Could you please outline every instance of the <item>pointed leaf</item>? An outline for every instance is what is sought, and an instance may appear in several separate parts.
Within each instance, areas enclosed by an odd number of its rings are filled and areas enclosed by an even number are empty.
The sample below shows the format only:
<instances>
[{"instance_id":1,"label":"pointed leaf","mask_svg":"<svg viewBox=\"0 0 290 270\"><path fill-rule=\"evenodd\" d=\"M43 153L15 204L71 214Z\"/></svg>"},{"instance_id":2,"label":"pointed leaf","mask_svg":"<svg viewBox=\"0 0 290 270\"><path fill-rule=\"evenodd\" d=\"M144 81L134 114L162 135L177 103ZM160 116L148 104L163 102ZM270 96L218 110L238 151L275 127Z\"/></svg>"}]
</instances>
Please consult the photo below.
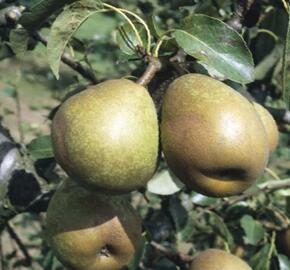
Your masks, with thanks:
<instances>
[{"instance_id":1,"label":"pointed leaf","mask_svg":"<svg viewBox=\"0 0 290 270\"><path fill-rule=\"evenodd\" d=\"M253 81L254 77L254 66L252 56L243 39L238 33L220 20L204 15L193 15L185 20L181 28L175 31L173 35L179 45L187 54L191 55L200 61L218 72L228 79L241 83L247 83Z\"/></svg>"},{"instance_id":2,"label":"pointed leaf","mask_svg":"<svg viewBox=\"0 0 290 270\"><path fill-rule=\"evenodd\" d=\"M120 48L124 54L131 55L137 54L139 42L136 36L136 34L129 23L125 23L125 24L119 27L116 36L116 43ZM146 47L146 40L147 38L145 30L141 25L135 22L133 22L140 36L143 43L143 46Z\"/></svg>"},{"instance_id":3,"label":"pointed leaf","mask_svg":"<svg viewBox=\"0 0 290 270\"><path fill-rule=\"evenodd\" d=\"M43 136L41 136L37 138L32 140L27 146L27 148L32 156L36 159L50 158L54 156L52 148L51 136L47 135Z\"/></svg>"},{"instance_id":4,"label":"pointed leaf","mask_svg":"<svg viewBox=\"0 0 290 270\"><path fill-rule=\"evenodd\" d=\"M253 219L254 218L248 215L244 215L241 220L240 222L243 229L245 233L245 235L244 239L246 244L256 245L258 242L262 240L265 234L265 231L263 227L260 223Z\"/></svg>"},{"instance_id":5,"label":"pointed leaf","mask_svg":"<svg viewBox=\"0 0 290 270\"><path fill-rule=\"evenodd\" d=\"M10 33L9 39L10 41L10 46L13 51L16 55L24 55L28 48L28 43L30 35L29 34L27 30L23 28L16 28L18 29L13 29Z\"/></svg>"},{"instance_id":6,"label":"pointed leaf","mask_svg":"<svg viewBox=\"0 0 290 270\"><path fill-rule=\"evenodd\" d=\"M78 1L66 7L60 15L56 19L52 26L48 42L47 49L48 57L50 66L53 72L57 79L59 78L59 69L61 57L68 42L81 25L84 22L92 15L98 12L100 8L99 3L93 0L81 0L83 1Z\"/></svg>"}]
</instances>

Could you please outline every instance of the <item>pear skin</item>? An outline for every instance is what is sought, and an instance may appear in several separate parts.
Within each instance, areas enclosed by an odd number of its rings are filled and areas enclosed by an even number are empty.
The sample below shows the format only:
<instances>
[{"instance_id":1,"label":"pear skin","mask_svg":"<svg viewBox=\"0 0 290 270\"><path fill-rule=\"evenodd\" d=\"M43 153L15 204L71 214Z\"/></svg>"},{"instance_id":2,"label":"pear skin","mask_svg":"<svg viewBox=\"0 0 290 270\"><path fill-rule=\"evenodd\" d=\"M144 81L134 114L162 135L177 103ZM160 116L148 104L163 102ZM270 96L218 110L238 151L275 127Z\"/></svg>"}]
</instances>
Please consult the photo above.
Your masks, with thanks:
<instances>
[{"instance_id":1,"label":"pear skin","mask_svg":"<svg viewBox=\"0 0 290 270\"><path fill-rule=\"evenodd\" d=\"M117 196L110 197L89 191L71 181L66 181L55 193L49 205L46 220L46 234L48 242L57 258L66 266L71 269L78 270L116 270L121 268L129 262L133 257L139 245L141 237L141 220L136 212L124 198Z\"/></svg>"},{"instance_id":2,"label":"pear skin","mask_svg":"<svg viewBox=\"0 0 290 270\"><path fill-rule=\"evenodd\" d=\"M252 269L248 264L238 257L231 254L225 251L217 249L208 249L202 252L201 252L195 256L192 262L189 270L252 270Z\"/></svg>"},{"instance_id":3,"label":"pear skin","mask_svg":"<svg viewBox=\"0 0 290 270\"><path fill-rule=\"evenodd\" d=\"M71 178L83 186L110 194L119 194L126 193L139 188L145 186L155 172L157 162L159 134L157 115L153 101L145 88L131 81L124 79L105 81L73 96L63 103L53 119L52 128L52 140L56 160Z\"/></svg>"},{"instance_id":4,"label":"pear skin","mask_svg":"<svg viewBox=\"0 0 290 270\"><path fill-rule=\"evenodd\" d=\"M199 74L187 74L176 79L169 87L165 95L162 107L161 124L161 141L165 158L171 170L187 187L207 196L218 197L224 197L238 194L249 188L263 172L268 161L269 152L266 132L262 122L251 103L240 94L225 84L208 76Z\"/></svg>"},{"instance_id":5,"label":"pear skin","mask_svg":"<svg viewBox=\"0 0 290 270\"><path fill-rule=\"evenodd\" d=\"M254 106L262 121L266 132L269 146L270 154L274 152L277 147L279 139L279 133L277 125L273 117L268 110L259 104L255 102L254 101Z\"/></svg>"}]
</instances>

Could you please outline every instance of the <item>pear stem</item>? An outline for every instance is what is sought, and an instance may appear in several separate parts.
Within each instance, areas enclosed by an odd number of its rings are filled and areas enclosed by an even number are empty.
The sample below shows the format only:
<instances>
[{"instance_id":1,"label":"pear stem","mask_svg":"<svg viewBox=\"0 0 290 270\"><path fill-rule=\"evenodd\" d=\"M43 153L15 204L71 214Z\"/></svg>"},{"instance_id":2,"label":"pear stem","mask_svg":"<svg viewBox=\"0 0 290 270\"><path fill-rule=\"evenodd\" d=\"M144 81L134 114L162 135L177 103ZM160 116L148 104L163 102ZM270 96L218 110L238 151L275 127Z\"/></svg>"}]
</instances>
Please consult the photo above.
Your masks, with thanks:
<instances>
[{"instance_id":1,"label":"pear stem","mask_svg":"<svg viewBox=\"0 0 290 270\"><path fill-rule=\"evenodd\" d=\"M143 86L145 86L149 84L154 77L155 77L156 73L160 71L162 67L162 63L161 63L160 59L152 56L147 56L148 65L145 71L141 77L137 80L137 83Z\"/></svg>"}]
</instances>

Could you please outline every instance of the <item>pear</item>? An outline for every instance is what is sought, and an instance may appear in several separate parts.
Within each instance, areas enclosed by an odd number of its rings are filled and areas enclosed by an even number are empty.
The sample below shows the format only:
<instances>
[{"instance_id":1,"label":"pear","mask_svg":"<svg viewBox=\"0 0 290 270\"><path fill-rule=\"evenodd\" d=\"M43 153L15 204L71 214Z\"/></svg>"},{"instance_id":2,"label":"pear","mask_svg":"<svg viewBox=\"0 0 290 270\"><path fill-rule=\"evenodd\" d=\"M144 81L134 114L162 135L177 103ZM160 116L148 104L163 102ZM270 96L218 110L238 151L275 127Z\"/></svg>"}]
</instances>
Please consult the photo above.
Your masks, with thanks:
<instances>
[{"instance_id":1,"label":"pear","mask_svg":"<svg viewBox=\"0 0 290 270\"><path fill-rule=\"evenodd\" d=\"M56 160L71 178L87 188L98 190L110 194L121 194L145 186L155 172L158 153L158 139L159 141L157 115L153 101L145 88L129 80L120 79L118 80L109 80L94 86L89 87L88 89L73 96L63 103L53 119L52 128L52 140Z\"/></svg>"},{"instance_id":2,"label":"pear","mask_svg":"<svg viewBox=\"0 0 290 270\"><path fill-rule=\"evenodd\" d=\"M290 257L290 229L288 226L288 228L281 231L277 233L276 242L276 246L279 252L280 253L285 254L289 259Z\"/></svg>"},{"instance_id":3,"label":"pear","mask_svg":"<svg viewBox=\"0 0 290 270\"><path fill-rule=\"evenodd\" d=\"M191 264L190 269L191 270L251 270L251 267L245 262L238 257L231 254L225 251L217 249L208 249L202 252L201 252L195 256Z\"/></svg>"},{"instance_id":4,"label":"pear","mask_svg":"<svg viewBox=\"0 0 290 270\"><path fill-rule=\"evenodd\" d=\"M269 152L266 132L259 117L251 103L240 94L225 84L208 76L199 74L187 74L176 79L169 87L165 95L162 107L161 132L161 139L164 155L169 167L178 178L187 185L187 187L205 195L215 197L224 197L238 194L249 188L263 172L268 160Z\"/></svg>"},{"instance_id":5,"label":"pear","mask_svg":"<svg viewBox=\"0 0 290 270\"><path fill-rule=\"evenodd\" d=\"M117 196L110 197L92 192L78 185L71 181L66 181L55 193L49 205L46 220L46 236L52 250L56 256L66 267L76 270L113 270L120 269L132 259L139 245L141 237L141 220L135 211L131 206L124 198Z\"/></svg>"},{"instance_id":6,"label":"pear","mask_svg":"<svg viewBox=\"0 0 290 270\"><path fill-rule=\"evenodd\" d=\"M267 136L270 154L274 152L278 144L279 137L279 133L277 125L273 117L268 110L259 104L255 102L253 102L255 108L263 123Z\"/></svg>"}]
</instances>

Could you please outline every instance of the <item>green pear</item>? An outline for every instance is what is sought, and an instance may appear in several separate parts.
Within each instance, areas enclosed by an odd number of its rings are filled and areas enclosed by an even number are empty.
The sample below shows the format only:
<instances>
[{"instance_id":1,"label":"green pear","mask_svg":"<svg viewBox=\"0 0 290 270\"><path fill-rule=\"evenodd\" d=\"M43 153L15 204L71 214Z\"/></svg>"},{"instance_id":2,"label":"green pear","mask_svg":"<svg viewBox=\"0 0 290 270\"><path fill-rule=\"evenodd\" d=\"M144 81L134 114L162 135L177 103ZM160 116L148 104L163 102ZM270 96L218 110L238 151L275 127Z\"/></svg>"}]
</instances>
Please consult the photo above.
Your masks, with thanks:
<instances>
[{"instance_id":1,"label":"green pear","mask_svg":"<svg viewBox=\"0 0 290 270\"><path fill-rule=\"evenodd\" d=\"M195 256L193 260L189 269L190 270L251 270L251 267L245 262L238 257L227 252L222 250L216 249L208 249L202 252L201 252Z\"/></svg>"},{"instance_id":2,"label":"green pear","mask_svg":"<svg viewBox=\"0 0 290 270\"><path fill-rule=\"evenodd\" d=\"M210 77L199 74L187 74L176 79L169 87L165 95L162 107L161 138L164 156L170 168L176 176L190 188L207 196L220 197L235 195L249 188L263 173L268 160L269 152L266 133L262 123L252 104L240 94L225 84Z\"/></svg>"},{"instance_id":3,"label":"green pear","mask_svg":"<svg viewBox=\"0 0 290 270\"><path fill-rule=\"evenodd\" d=\"M141 237L141 220L135 211L128 202L121 197L117 196L110 197L92 192L78 185L71 181L66 181L55 193L49 205L46 220L46 236L52 250L56 256L66 267L76 270L117 270L128 264L133 257L138 247Z\"/></svg>"},{"instance_id":4,"label":"green pear","mask_svg":"<svg viewBox=\"0 0 290 270\"><path fill-rule=\"evenodd\" d=\"M275 150L278 144L279 137L279 133L277 125L273 117L267 109L259 104L255 102L254 101L254 106L264 125L267 136L269 148L270 153L273 153Z\"/></svg>"},{"instance_id":5,"label":"green pear","mask_svg":"<svg viewBox=\"0 0 290 270\"><path fill-rule=\"evenodd\" d=\"M145 88L129 80L121 79L105 81L73 96L63 103L53 119L52 128L52 134L53 146L56 160L72 179L84 186L110 194L121 194L145 186L155 172L158 153L158 126L157 115L153 101Z\"/></svg>"}]
</instances>

